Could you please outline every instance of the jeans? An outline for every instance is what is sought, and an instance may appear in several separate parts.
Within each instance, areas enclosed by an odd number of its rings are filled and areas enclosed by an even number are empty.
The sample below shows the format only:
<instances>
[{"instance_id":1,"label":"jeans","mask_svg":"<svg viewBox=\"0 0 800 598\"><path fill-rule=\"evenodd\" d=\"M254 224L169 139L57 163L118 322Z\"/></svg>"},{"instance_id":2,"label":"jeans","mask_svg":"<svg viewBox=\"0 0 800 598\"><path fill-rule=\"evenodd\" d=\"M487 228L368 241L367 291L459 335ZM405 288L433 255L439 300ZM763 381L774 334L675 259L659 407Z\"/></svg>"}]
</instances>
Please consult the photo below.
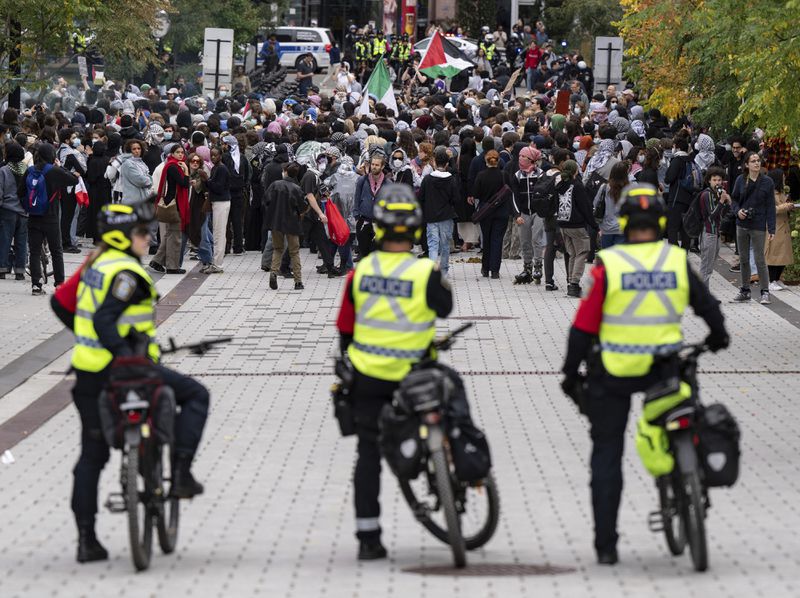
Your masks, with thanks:
<instances>
[{"instance_id":1,"label":"jeans","mask_svg":"<svg viewBox=\"0 0 800 598\"><path fill-rule=\"evenodd\" d=\"M336 248L340 259L340 267L344 270L349 270L353 269L354 265L352 257L352 245L355 238L355 233L351 233L345 245L339 246Z\"/></svg>"},{"instance_id":2,"label":"jeans","mask_svg":"<svg viewBox=\"0 0 800 598\"><path fill-rule=\"evenodd\" d=\"M27 217L10 210L0 208L0 273L9 273L13 269L16 274L24 274L28 250L27 243L28 234ZM9 254L13 242L14 249L14 263L9 262Z\"/></svg>"},{"instance_id":3,"label":"jeans","mask_svg":"<svg viewBox=\"0 0 800 598\"><path fill-rule=\"evenodd\" d=\"M213 236L210 227L210 223L212 218L211 214L206 214L205 218L201 227L201 241L197 251L199 259L203 265L208 265L212 263L213 255Z\"/></svg>"},{"instance_id":4,"label":"jeans","mask_svg":"<svg viewBox=\"0 0 800 598\"><path fill-rule=\"evenodd\" d=\"M508 225L508 219L504 217L494 218L489 217L480 222L483 240L482 243L482 272L486 272L499 273L500 266L503 252L503 240L506 229Z\"/></svg>"},{"instance_id":5,"label":"jeans","mask_svg":"<svg viewBox=\"0 0 800 598\"><path fill-rule=\"evenodd\" d=\"M711 276L714 270L714 264L719 254L720 246L720 240L719 235L707 233L703 231L700 238L701 242L700 247L701 252L700 255L701 262L700 267L700 277L708 288Z\"/></svg>"},{"instance_id":6,"label":"jeans","mask_svg":"<svg viewBox=\"0 0 800 598\"><path fill-rule=\"evenodd\" d=\"M65 279L61 234L58 217L50 215L44 216L32 216L28 218L28 238L30 250L30 260L31 280L33 287L40 287L42 283L41 257L43 240L47 240L52 261L54 281L56 285L63 283Z\"/></svg>"},{"instance_id":7,"label":"jeans","mask_svg":"<svg viewBox=\"0 0 800 598\"><path fill-rule=\"evenodd\" d=\"M72 509L78 522L93 521L97 511L98 485L100 474L109 458L109 448L102 434L98 406L98 396L105 387L108 377L108 370L97 373L91 373L78 370L75 385L72 390L73 399L81 420L81 453L73 471L74 481L72 500ZM209 393L205 387L193 379L161 366L152 365L165 384L174 390L176 402L182 407L175 421L175 453L193 456L199 444L209 409Z\"/></svg>"},{"instance_id":8,"label":"jeans","mask_svg":"<svg viewBox=\"0 0 800 598\"><path fill-rule=\"evenodd\" d=\"M536 69L532 68L526 68L526 76L527 90L530 91L533 89L533 82Z\"/></svg>"},{"instance_id":9,"label":"jeans","mask_svg":"<svg viewBox=\"0 0 800 598\"><path fill-rule=\"evenodd\" d=\"M453 219L443 221L430 223L427 224L427 237L429 258L433 261L439 263L441 272L445 275L448 273L449 267L450 242L453 230Z\"/></svg>"},{"instance_id":10,"label":"jeans","mask_svg":"<svg viewBox=\"0 0 800 598\"><path fill-rule=\"evenodd\" d=\"M624 243L625 239L624 234L609 234L603 233L600 238L600 244L602 249L606 249L615 245Z\"/></svg>"},{"instance_id":11,"label":"jeans","mask_svg":"<svg viewBox=\"0 0 800 598\"><path fill-rule=\"evenodd\" d=\"M748 257L751 247L755 258L759 279L759 284L762 292L768 292L769 288L769 276L764 253L764 247L767 234L765 230L753 230L737 226L737 236L740 254L740 270L741 290L749 294L750 288L751 266Z\"/></svg>"}]
</instances>

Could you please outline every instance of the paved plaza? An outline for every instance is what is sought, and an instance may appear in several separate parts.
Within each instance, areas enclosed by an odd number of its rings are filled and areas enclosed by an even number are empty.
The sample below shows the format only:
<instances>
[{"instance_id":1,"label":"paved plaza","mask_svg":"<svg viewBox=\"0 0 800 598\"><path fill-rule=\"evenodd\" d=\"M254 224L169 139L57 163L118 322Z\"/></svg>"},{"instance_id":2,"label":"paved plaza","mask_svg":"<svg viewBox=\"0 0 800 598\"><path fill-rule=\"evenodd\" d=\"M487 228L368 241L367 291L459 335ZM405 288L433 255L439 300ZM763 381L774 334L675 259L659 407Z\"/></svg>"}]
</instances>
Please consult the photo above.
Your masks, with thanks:
<instances>
[{"instance_id":1,"label":"paved plaza","mask_svg":"<svg viewBox=\"0 0 800 598\"><path fill-rule=\"evenodd\" d=\"M198 597L540 597L617 596L779 597L800 596L800 485L797 457L800 452L800 359L797 348L800 292L775 293L772 306L730 304L735 288L721 259L711 290L721 298L732 338L731 350L702 359L700 381L704 403L723 401L738 419L742 430L742 475L734 489L712 489L708 521L710 571L694 574L688 555L671 557L662 536L647 531L647 515L658 503L653 481L640 464L633 445L633 424L628 427L619 566L606 568L595 565L589 492L587 424L560 390L558 374L576 301L538 286L512 286L521 261L504 261L500 280L481 279L475 253L453 255L451 273L456 298L453 318L439 323L441 333L470 320L476 323L443 359L463 372L475 419L489 437L501 499L500 526L487 547L469 555L470 568L456 575L451 566L451 552L416 523L386 467L382 482L382 522L389 560L367 563L356 561L351 480L356 441L339 437L328 396L332 358L338 347L335 321L343 279L330 280L314 273L315 258L303 249L305 291L294 291L290 280L279 279L279 291L270 291L257 254L226 258L224 275L165 276L156 283L167 307L158 338L187 342L207 337L232 336L235 340L203 357L170 356L166 364L197 377L212 390L212 408L194 471L206 487L205 495L182 504L178 549L168 557L155 550L150 570L136 575L130 557L125 516L101 510L96 529L112 557L106 562L79 566L75 561L76 530L69 506L73 467L79 451L79 419L68 401L70 336L50 312L48 298L31 297L29 284L0 280L0 335L0 453L9 448L14 463L0 464L0 598L193 596ZM101 501L119 486L119 454L114 454L101 480ZM691 314L684 320L688 341L702 340L707 329ZM83 256L67 256L70 271ZM563 263L557 265L557 280L564 281Z\"/></svg>"}]
</instances>

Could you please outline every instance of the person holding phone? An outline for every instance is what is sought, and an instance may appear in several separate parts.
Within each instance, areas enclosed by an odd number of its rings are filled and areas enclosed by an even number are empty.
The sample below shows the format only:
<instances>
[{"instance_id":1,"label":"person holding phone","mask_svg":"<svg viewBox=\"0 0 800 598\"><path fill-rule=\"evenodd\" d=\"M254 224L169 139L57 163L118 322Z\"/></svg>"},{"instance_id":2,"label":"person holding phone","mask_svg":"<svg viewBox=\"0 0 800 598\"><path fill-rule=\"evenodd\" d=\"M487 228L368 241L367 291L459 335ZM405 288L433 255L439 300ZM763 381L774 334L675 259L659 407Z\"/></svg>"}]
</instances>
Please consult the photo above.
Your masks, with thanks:
<instances>
[{"instance_id":1,"label":"person holding phone","mask_svg":"<svg viewBox=\"0 0 800 598\"><path fill-rule=\"evenodd\" d=\"M701 261L700 276L707 288L714 269L714 265L719 254L722 222L723 217L730 208L731 202L731 197L725 190L723 186L725 172L723 168L711 166L706 173L704 189L701 193L699 200L699 206L702 222L702 228L700 246L700 255Z\"/></svg>"}]
</instances>

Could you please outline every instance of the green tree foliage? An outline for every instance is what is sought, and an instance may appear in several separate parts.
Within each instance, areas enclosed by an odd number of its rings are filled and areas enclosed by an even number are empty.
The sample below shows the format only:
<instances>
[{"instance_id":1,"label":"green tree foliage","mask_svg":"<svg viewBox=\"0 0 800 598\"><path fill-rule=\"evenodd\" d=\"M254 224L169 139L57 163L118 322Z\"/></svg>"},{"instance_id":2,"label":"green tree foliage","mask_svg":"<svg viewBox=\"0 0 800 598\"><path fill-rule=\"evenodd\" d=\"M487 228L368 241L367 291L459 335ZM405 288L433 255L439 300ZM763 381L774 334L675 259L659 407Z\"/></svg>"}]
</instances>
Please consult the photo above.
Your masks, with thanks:
<instances>
[{"instance_id":1,"label":"green tree foliage","mask_svg":"<svg viewBox=\"0 0 800 598\"><path fill-rule=\"evenodd\" d=\"M623 12L619 0L547 0L544 12L543 19L550 38L556 41L563 39L567 40L572 47L577 47L583 42L589 41L598 36L613 36L618 34L615 24L622 16Z\"/></svg>"},{"instance_id":2,"label":"green tree foliage","mask_svg":"<svg viewBox=\"0 0 800 598\"><path fill-rule=\"evenodd\" d=\"M800 0L674 0L668 3L657 0L621 0L625 13L619 24L626 46L626 77L634 81L650 98L650 103L672 117L693 112L695 120L711 127L719 134L727 132L731 127L746 129L760 127L770 136L782 136L793 142L800 140L800 76L800 20L791 16L800 14Z\"/></svg>"},{"instance_id":3,"label":"green tree foliage","mask_svg":"<svg viewBox=\"0 0 800 598\"><path fill-rule=\"evenodd\" d=\"M154 45L150 32L157 10L169 8L169 0L0 0L0 12L3 16L4 35L0 39L0 94L6 94L18 84L29 89L42 88L53 71L53 64L68 62L73 58L72 35L77 31L91 41L91 45L111 63L123 60L141 67L154 58ZM15 80L9 62L12 50L19 40L11 34L11 16L21 25L21 80Z\"/></svg>"},{"instance_id":4,"label":"green tree foliage","mask_svg":"<svg viewBox=\"0 0 800 598\"><path fill-rule=\"evenodd\" d=\"M492 32L496 29L496 18L497 6L492 2L485 0L457 0L457 22L464 30L466 35L473 39L479 39L481 27L485 26L489 26Z\"/></svg>"}]
</instances>

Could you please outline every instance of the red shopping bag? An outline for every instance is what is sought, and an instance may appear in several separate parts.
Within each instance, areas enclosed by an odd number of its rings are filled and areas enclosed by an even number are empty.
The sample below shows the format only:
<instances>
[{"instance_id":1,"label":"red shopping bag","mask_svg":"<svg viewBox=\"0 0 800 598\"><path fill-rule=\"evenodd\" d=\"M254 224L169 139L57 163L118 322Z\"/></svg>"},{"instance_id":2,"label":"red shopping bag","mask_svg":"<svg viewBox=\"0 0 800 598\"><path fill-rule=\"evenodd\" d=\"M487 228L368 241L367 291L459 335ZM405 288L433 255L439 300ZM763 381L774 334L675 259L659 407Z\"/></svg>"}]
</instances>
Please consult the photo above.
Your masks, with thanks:
<instances>
[{"instance_id":1,"label":"red shopping bag","mask_svg":"<svg viewBox=\"0 0 800 598\"><path fill-rule=\"evenodd\" d=\"M332 200L326 201L326 215L328 219L328 228L329 238L338 246L344 246L349 239L350 231L349 227L336 206Z\"/></svg>"}]
</instances>

